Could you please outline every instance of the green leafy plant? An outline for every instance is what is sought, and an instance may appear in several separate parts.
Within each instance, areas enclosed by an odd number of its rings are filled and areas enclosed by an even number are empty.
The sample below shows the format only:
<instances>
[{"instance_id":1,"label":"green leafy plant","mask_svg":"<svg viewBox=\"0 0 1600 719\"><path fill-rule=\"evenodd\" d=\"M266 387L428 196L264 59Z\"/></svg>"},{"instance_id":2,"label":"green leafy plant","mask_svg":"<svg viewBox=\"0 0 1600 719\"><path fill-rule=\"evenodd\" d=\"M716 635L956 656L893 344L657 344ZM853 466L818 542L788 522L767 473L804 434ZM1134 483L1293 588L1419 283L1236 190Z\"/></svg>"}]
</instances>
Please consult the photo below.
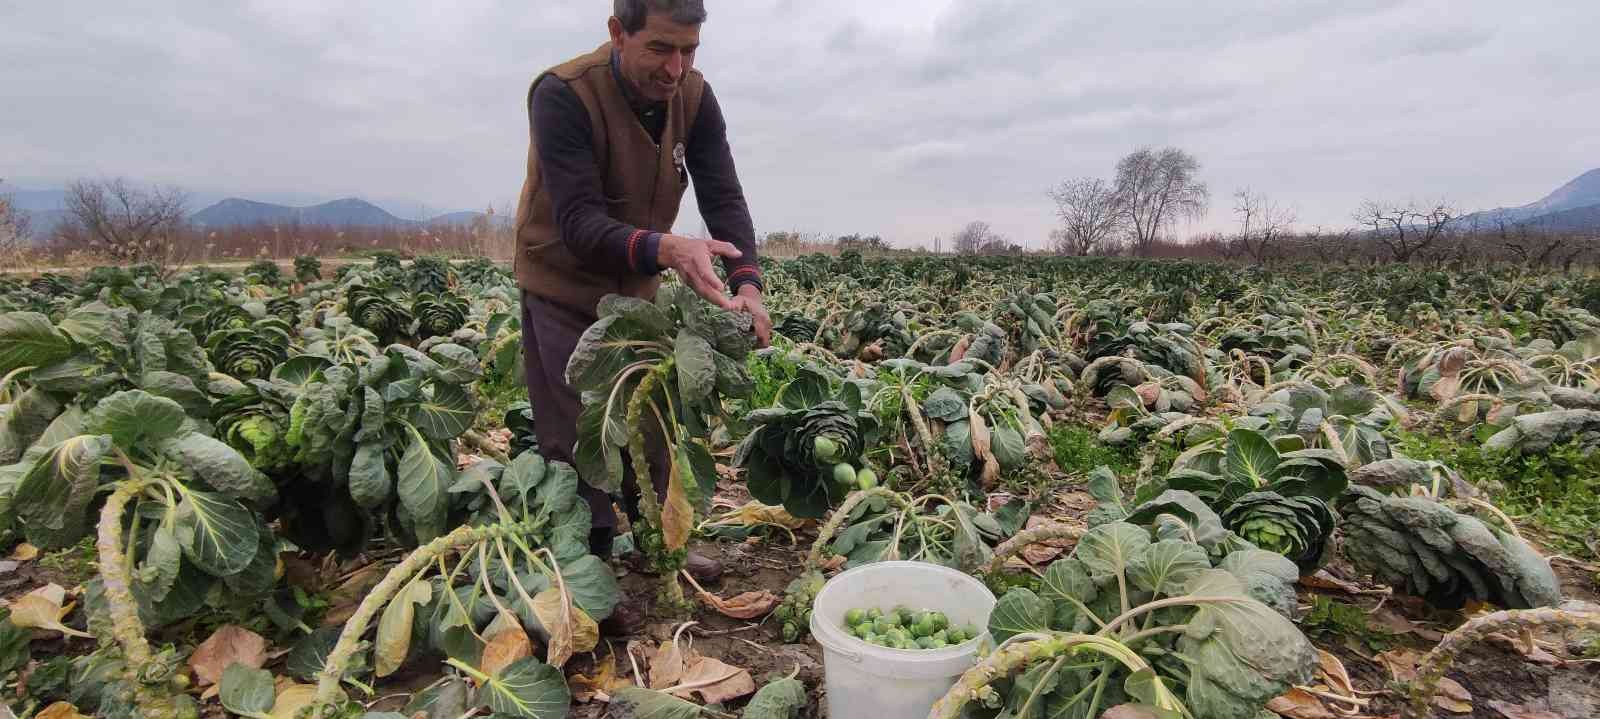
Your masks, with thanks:
<instances>
[{"instance_id":1,"label":"green leafy plant","mask_svg":"<svg viewBox=\"0 0 1600 719\"><path fill-rule=\"evenodd\" d=\"M670 286L659 291L655 302L610 294L598 306L599 320L581 336L566 369L566 378L585 398L575 454L580 476L591 485L612 493L621 492L626 459L631 462L641 490L640 509L644 521L634 527L635 540L664 576L664 597L675 606L683 605L683 593L676 576L682 564L696 511L706 511L716 483L715 464L705 443L711 438L710 418L723 416L722 399L746 396L753 390L745 361L754 344L750 315L726 312L706 304L685 288ZM651 445L662 448L667 458L668 485L664 496L658 496L650 481Z\"/></svg>"},{"instance_id":2,"label":"green leafy plant","mask_svg":"<svg viewBox=\"0 0 1600 719\"><path fill-rule=\"evenodd\" d=\"M964 676L933 709L929 716L1047 716L1097 717L1110 708L1130 703L1158 716L1228 717L1255 716L1270 699L1310 677L1316 662L1315 650L1289 619L1251 596L1254 591L1292 599L1295 571L1281 555L1245 548L1228 554L1213 566L1208 549L1195 542L1183 523L1158 523L1154 530L1125 522L1108 522L1086 532L1069 557L1057 560L1046 570L1039 593L1022 587L1007 592L990 616L988 631L1001 647Z\"/></svg>"},{"instance_id":3,"label":"green leafy plant","mask_svg":"<svg viewBox=\"0 0 1600 719\"><path fill-rule=\"evenodd\" d=\"M1560 584L1547 562L1519 536L1458 512L1430 496L1389 496L1369 487L1352 486L1338 499L1346 541L1342 545L1345 555L1360 569L1410 595L1424 597L1431 605L1457 609L1472 599L1514 609L1553 606L1560 602Z\"/></svg>"}]
</instances>

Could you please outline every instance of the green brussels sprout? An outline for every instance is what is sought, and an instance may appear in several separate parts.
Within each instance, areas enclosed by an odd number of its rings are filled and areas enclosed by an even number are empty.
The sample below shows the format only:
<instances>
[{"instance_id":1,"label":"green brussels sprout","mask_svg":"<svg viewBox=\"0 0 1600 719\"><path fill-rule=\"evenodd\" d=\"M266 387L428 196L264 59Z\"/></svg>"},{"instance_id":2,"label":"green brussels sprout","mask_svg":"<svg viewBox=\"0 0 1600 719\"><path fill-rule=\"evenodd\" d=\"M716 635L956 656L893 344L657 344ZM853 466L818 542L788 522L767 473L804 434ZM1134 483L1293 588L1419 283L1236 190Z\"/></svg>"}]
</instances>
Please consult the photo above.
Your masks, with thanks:
<instances>
[{"instance_id":1,"label":"green brussels sprout","mask_svg":"<svg viewBox=\"0 0 1600 719\"><path fill-rule=\"evenodd\" d=\"M836 461L839 457L840 449L838 442L826 436L818 435L813 440L813 447L814 455L819 461L831 463Z\"/></svg>"},{"instance_id":2,"label":"green brussels sprout","mask_svg":"<svg viewBox=\"0 0 1600 719\"><path fill-rule=\"evenodd\" d=\"M864 491L872 489L878 486L878 478L875 472L869 468L863 468L856 473L856 481L858 488Z\"/></svg>"},{"instance_id":3,"label":"green brussels sprout","mask_svg":"<svg viewBox=\"0 0 1600 719\"><path fill-rule=\"evenodd\" d=\"M949 621L947 617L943 612L934 611L929 613L931 621L935 624L936 630L941 630L949 627Z\"/></svg>"},{"instance_id":4,"label":"green brussels sprout","mask_svg":"<svg viewBox=\"0 0 1600 719\"><path fill-rule=\"evenodd\" d=\"M916 640L918 647L925 650L937 648L937 644L931 637L923 636Z\"/></svg>"},{"instance_id":5,"label":"green brussels sprout","mask_svg":"<svg viewBox=\"0 0 1600 719\"><path fill-rule=\"evenodd\" d=\"M845 615L845 621L848 625L853 626L861 624L865 616L865 612L858 608L848 610Z\"/></svg>"},{"instance_id":6,"label":"green brussels sprout","mask_svg":"<svg viewBox=\"0 0 1600 719\"><path fill-rule=\"evenodd\" d=\"M856 471L854 467L847 463L840 463L833 466L833 478L836 484L845 485L854 485L856 482Z\"/></svg>"}]
</instances>

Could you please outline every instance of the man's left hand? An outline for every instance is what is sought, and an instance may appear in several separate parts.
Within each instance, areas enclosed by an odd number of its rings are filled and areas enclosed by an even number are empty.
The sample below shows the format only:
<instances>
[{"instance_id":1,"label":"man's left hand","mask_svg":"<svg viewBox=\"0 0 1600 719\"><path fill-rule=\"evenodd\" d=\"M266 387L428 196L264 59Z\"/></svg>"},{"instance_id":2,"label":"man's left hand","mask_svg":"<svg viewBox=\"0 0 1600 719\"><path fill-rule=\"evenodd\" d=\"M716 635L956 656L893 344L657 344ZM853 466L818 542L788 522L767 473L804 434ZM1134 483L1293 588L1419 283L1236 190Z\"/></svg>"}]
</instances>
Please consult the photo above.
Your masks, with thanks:
<instances>
[{"instance_id":1,"label":"man's left hand","mask_svg":"<svg viewBox=\"0 0 1600 719\"><path fill-rule=\"evenodd\" d=\"M772 329L772 322L764 306L761 290L753 284L746 284L740 286L733 300L734 309L750 314L754 321L754 329L759 347L765 348L770 345Z\"/></svg>"}]
</instances>

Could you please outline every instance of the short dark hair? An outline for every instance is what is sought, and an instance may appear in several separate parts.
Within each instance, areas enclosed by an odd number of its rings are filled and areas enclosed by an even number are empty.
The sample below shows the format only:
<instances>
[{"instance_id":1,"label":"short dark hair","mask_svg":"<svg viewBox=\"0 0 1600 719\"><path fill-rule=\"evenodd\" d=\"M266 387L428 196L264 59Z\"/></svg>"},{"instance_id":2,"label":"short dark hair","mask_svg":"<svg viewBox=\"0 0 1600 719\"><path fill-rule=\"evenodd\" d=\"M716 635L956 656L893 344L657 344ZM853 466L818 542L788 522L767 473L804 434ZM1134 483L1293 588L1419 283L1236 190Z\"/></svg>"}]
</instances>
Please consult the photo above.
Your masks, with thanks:
<instances>
[{"instance_id":1,"label":"short dark hair","mask_svg":"<svg viewBox=\"0 0 1600 719\"><path fill-rule=\"evenodd\" d=\"M643 29L650 14L666 14L674 23L698 25L705 23L707 15L703 0L614 0L614 14L620 22L624 31L631 35Z\"/></svg>"}]
</instances>

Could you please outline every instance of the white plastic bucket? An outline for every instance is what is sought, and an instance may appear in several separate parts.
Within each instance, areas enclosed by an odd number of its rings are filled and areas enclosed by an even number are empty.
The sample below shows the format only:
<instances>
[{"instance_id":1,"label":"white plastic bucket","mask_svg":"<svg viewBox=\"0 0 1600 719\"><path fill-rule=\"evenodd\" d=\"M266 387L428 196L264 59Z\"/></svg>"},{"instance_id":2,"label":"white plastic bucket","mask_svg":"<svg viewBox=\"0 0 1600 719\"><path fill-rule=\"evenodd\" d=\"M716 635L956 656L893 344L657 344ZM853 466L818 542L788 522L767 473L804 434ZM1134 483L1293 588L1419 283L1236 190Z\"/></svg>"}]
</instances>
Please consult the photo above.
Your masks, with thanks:
<instances>
[{"instance_id":1,"label":"white plastic bucket","mask_svg":"<svg viewBox=\"0 0 1600 719\"><path fill-rule=\"evenodd\" d=\"M952 687L959 676L974 665L979 644L988 640L985 628L996 599L983 583L976 578L947 567L919 562L892 561L868 564L841 573L826 583L815 599L809 629L824 651L826 700L829 719L924 719L934 703ZM843 626L845 613L850 609L875 607L886 611L898 605L943 612L954 627L970 624L979 630L979 636L957 646L934 650L899 650L871 645L847 633Z\"/></svg>"}]
</instances>

